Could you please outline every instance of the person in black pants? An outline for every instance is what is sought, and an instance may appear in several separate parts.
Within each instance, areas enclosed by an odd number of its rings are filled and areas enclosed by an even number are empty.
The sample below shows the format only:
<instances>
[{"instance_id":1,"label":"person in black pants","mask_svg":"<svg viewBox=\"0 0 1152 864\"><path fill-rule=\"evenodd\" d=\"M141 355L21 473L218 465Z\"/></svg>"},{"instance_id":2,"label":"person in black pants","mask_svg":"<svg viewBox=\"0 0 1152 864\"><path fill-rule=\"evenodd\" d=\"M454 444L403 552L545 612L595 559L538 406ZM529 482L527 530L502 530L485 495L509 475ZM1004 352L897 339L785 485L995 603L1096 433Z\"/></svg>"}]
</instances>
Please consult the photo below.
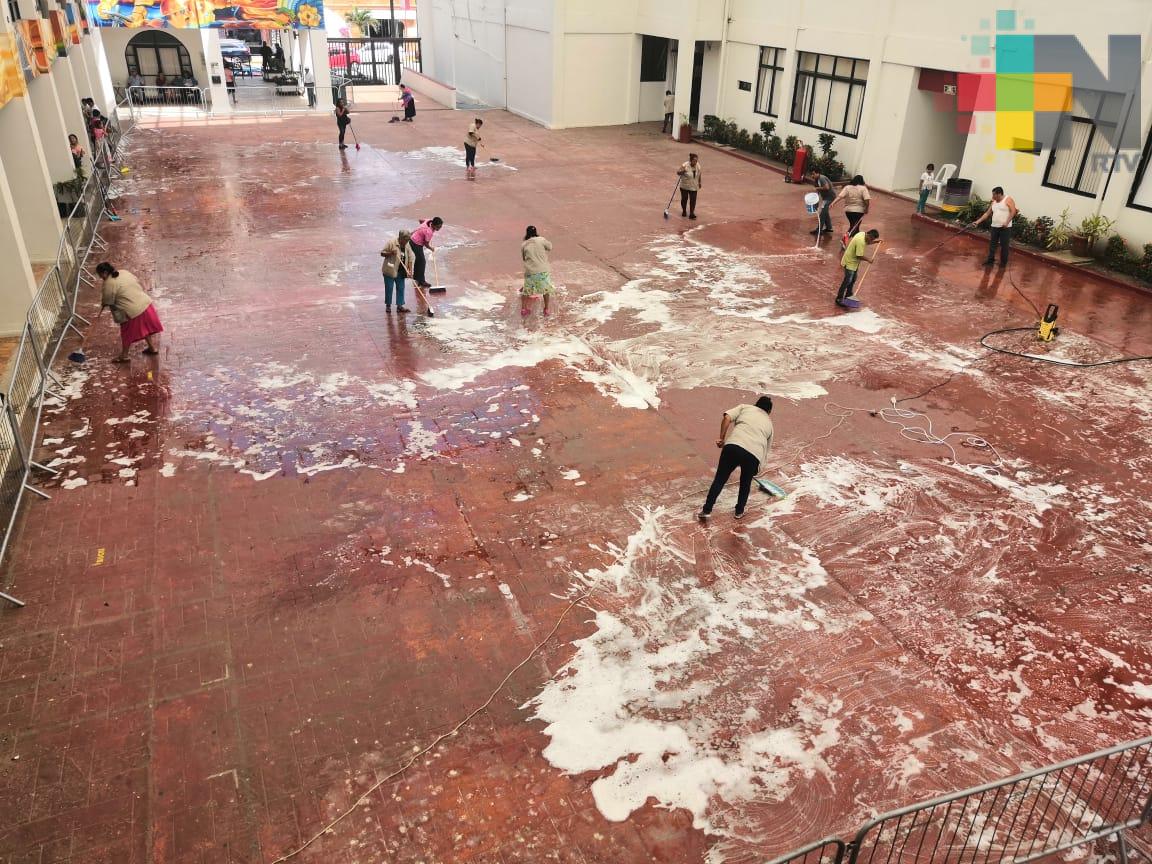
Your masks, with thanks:
<instances>
[{"instance_id":1,"label":"person in black pants","mask_svg":"<svg viewBox=\"0 0 1152 864\"><path fill-rule=\"evenodd\" d=\"M1012 197L1006 196L1002 187L997 186L992 189L992 200L984 214L967 227L976 227L986 220L991 219L989 251L983 266L988 267L993 266L998 246L1000 251L1000 267L1006 267L1008 262L1013 220L1019 211Z\"/></svg>"},{"instance_id":2,"label":"person in black pants","mask_svg":"<svg viewBox=\"0 0 1152 864\"><path fill-rule=\"evenodd\" d=\"M344 142L346 131L351 122L348 109L343 99L337 99L334 112L338 126L338 138L339 142L338 147L342 150L348 148Z\"/></svg>"},{"instance_id":3,"label":"person in black pants","mask_svg":"<svg viewBox=\"0 0 1152 864\"><path fill-rule=\"evenodd\" d=\"M702 185L702 173L697 153L689 153L689 159L677 171L681 196L682 216L692 219L696 218L696 205L698 192Z\"/></svg>"},{"instance_id":4,"label":"person in black pants","mask_svg":"<svg viewBox=\"0 0 1152 864\"><path fill-rule=\"evenodd\" d=\"M771 397L761 396L754 405L741 404L723 414L720 436L715 443L721 450L718 466L704 504L697 517L702 520L710 518L712 510L721 491L735 469L740 468L739 488L734 517L743 518L753 480L770 449L774 432L770 416L773 404Z\"/></svg>"},{"instance_id":5,"label":"person in black pants","mask_svg":"<svg viewBox=\"0 0 1152 864\"><path fill-rule=\"evenodd\" d=\"M808 177L820 195L821 203L819 227L810 232L813 235L821 233L832 233L833 229L830 216L830 208L836 196L831 180L825 175L816 170L809 170Z\"/></svg>"}]
</instances>

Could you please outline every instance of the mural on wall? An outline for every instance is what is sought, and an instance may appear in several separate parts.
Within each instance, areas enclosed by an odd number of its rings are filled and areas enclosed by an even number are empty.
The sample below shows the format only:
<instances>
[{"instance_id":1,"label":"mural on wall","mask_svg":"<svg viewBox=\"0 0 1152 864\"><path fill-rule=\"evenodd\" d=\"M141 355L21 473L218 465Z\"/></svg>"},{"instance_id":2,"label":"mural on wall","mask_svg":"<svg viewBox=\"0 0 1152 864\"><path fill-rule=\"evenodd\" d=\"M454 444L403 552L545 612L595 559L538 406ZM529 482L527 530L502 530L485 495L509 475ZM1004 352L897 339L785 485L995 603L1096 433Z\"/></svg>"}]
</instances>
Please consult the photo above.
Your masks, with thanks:
<instances>
[{"instance_id":1,"label":"mural on wall","mask_svg":"<svg viewBox=\"0 0 1152 864\"><path fill-rule=\"evenodd\" d=\"M50 72L52 62L55 57L55 51L50 49L50 32L48 22L41 19L21 19L13 23L19 26L23 42L23 47L29 56L31 68L37 73L46 73Z\"/></svg>"},{"instance_id":2,"label":"mural on wall","mask_svg":"<svg viewBox=\"0 0 1152 864\"><path fill-rule=\"evenodd\" d=\"M167 27L201 29L206 28L299 29L324 28L323 0L196 0L88 0L90 17L98 27L159 28Z\"/></svg>"},{"instance_id":3,"label":"mural on wall","mask_svg":"<svg viewBox=\"0 0 1152 864\"><path fill-rule=\"evenodd\" d=\"M81 45L81 32L79 23L75 12L73 6L70 4L65 7L65 12L67 20L69 36L73 45Z\"/></svg>"},{"instance_id":4,"label":"mural on wall","mask_svg":"<svg viewBox=\"0 0 1152 864\"><path fill-rule=\"evenodd\" d=\"M24 96L26 92L26 84L19 57L19 50L15 34L10 32L2 32L0 36L0 108L5 105L14 98Z\"/></svg>"},{"instance_id":5,"label":"mural on wall","mask_svg":"<svg viewBox=\"0 0 1152 864\"><path fill-rule=\"evenodd\" d=\"M49 20L53 46L56 56L66 56L69 42L67 17L62 10L52 10Z\"/></svg>"}]
</instances>

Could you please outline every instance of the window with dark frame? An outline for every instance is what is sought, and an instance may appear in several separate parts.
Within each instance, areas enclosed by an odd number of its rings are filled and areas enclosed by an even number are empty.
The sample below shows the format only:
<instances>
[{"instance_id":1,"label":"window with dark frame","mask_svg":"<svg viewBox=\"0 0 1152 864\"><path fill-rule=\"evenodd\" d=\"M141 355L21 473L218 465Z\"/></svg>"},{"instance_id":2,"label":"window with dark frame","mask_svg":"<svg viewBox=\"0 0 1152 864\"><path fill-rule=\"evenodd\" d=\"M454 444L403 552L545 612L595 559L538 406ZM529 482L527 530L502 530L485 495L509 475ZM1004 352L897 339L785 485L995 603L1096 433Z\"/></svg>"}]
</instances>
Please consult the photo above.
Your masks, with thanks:
<instances>
[{"instance_id":1,"label":"window with dark frame","mask_svg":"<svg viewBox=\"0 0 1152 864\"><path fill-rule=\"evenodd\" d=\"M783 68L784 49L761 46L760 51L756 93L754 108L755 113L773 117L778 117L778 85L781 79Z\"/></svg>"},{"instance_id":2,"label":"window with dark frame","mask_svg":"<svg viewBox=\"0 0 1152 864\"><path fill-rule=\"evenodd\" d=\"M1127 207L1152 213L1152 176L1149 172L1149 164L1152 159L1152 130L1146 137L1142 152L1129 193L1127 201ZM1145 181L1150 188L1145 191Z\"/></svg>"},{"instance_id":3,"label":"window with dark frame","mask_svg":"<svg viewBox=\"0 0 1152 864\"><path fill-rule=\"evenodd\" d=\"M791 121L825 131L837 133L853 138L858 137L870 62L866 60L805 52L800 52L797 63L796 81L791 110Z\"/></svg>"},{"instance_id":4,"label":"window with dark frame","mask_svg":"<svg viewBox=\"0 0 1152 864\"><path fill-rule=\"evenodd\" d=\"M641 82L666 82L668 69L668 48L669 42L667 38L644 35L642 43L641 72L640 78Z\"/></svg>"},{"instance_id":5,"label":"window with dark frame","mask_svg":"<svg viewBox=\"0 0 1152 864\"><path fill-rule=\"evenodd\" d=\"M18 0L8 0L8 8L9 16L12 21L16 21L21 19L19 4Z\"/></svg>"},{"instance_id":6,"label":"window with dark frame","mask_svg":"<svg viewBox=\"0 0 1152 864\"><path fill-rule=\"evenodd\" d=\"M1097 197L1102 180L1108 173L1107 168L1114 146L1120 111L1124 98L1123 94L1076 90L1071 112L1062 117L1056 140L1050 152L1043 181L1044 186L1091 198Z\"/></svg>"},{"instance_id":7,"label":"window with dark frame","mask_svg":"<svg viewBox=\"0 0 1152 864\"><path fill-rule=\"evenodd\" d=\"M178 39L166 33L156 30L149 30L134 36L125 49L125 60L129 75L139 73L147 81L155 79L157 73L161 72L169 77L177 74L184 79L194 76L189 53L183 43ZM173 65L179 66L174 70Z\"/></svg>"}]
</instances>

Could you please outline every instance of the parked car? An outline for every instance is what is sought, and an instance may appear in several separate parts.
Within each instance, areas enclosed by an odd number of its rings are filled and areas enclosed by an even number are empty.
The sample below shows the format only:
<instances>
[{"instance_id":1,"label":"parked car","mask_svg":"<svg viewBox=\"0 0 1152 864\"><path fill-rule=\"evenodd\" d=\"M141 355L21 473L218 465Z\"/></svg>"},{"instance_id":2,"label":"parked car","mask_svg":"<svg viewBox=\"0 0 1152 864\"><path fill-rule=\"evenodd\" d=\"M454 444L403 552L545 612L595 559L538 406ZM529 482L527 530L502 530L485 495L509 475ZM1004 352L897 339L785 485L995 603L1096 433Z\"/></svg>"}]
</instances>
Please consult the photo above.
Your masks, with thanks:
<instances>
[{"instance_id":1,"label":"parked car","mask_svg":"<svg viewBox=\"0 0 1152 864\"><path fill-rule=\"evenodd\" d=\"M250 59L251 53L249 46L242 40L237 39L221 38L220 43L222 56L228 58L242 59L246 61Z\"/></svg>"}]
</instances>

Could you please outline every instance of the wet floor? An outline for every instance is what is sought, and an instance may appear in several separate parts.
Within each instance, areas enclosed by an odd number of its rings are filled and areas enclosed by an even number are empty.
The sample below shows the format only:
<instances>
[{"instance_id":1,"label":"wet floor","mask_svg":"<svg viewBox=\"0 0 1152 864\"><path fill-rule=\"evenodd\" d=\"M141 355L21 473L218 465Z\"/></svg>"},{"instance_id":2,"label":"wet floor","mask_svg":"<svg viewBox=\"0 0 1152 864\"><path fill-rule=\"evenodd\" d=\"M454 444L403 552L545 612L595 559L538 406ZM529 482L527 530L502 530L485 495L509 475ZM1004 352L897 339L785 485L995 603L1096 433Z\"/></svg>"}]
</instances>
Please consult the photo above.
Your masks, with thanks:
<instances>
[{"instance_id":1,"label":"wet floor","mask_svg":"<svg viewBox=\"0 0 1152 864\"><path fill-rule=\"evenodd\" d=\"M1148 503L1152 498L1148 363L1082 369L985 351L982 334L1033 323L1031 304L1059 303L1063 335L1049 347L1009 332L991 344L1074 362L1152 353L1152 307L1146 297L1017 256L1008 270L982 270L983 247L911 219L911 204L879 195L869 220L885 243L853 314L831 304L839 277L835 240L813 249L801 193L775 173L706 149L698 221L661 213L686 150L643 126L553 132L489 111L477 182L466 181L460 148L468 117L426 109L413 124L390 124L388 112L357 115L360 149L336 150L334 122L303 118L141 126L133 136L108 256L150 286L166 328L160 358L110 364L118 339L106 316L91 329L88 364L65 370L64 395L46 408L40 460L58 469L50 502L28 501L8 565L6 587L29 605L0 615L5 754L0 785L7 816L0 855L7 862L739 862L766 859L829 833L847 833L874 812L1143 735L1152 717ZM721 411L770 392L778 436L765 473L791 493L782 501L757 493L744 522L733 521L731 488L708 526L692 519L711 475ZM386 313L378 250L396 230L442 215L431 318L413 295L409 316ZM529 222L550 239L557 294L552 316L518 314L519 244Z\"/></svg>"}]
</instances>

